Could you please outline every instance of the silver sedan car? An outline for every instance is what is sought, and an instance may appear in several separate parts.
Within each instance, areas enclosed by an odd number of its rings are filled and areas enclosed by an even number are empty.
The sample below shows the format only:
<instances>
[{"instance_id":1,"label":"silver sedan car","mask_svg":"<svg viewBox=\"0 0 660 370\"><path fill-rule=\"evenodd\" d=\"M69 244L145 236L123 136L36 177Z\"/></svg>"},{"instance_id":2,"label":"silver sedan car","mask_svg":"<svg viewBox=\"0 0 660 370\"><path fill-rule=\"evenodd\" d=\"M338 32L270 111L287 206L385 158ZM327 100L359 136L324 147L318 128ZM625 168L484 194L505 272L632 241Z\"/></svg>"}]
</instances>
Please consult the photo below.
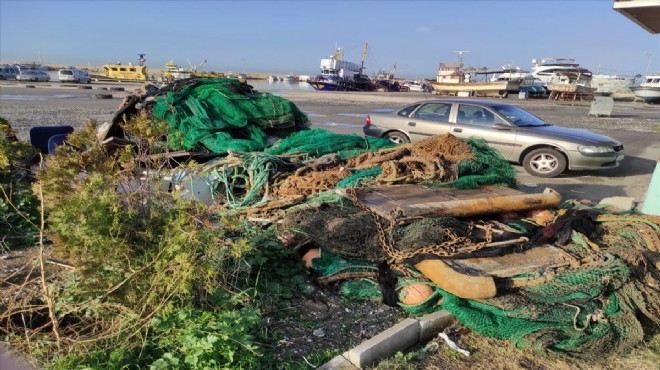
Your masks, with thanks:
<instances>
[{"instance_id":1,"label":"silver sedan car","mask_svg":"<svg viewBox=\"0 0 660 370\"><path fill-rule=\"evenodd\" d=\"M21 72L16 76L16 80L23 81L29 81L38 82L36 81L47 82L51 80L50 76L47 72L40 70L26 70Z\"/></svg>"},{"instance_id":2,"label":"silver sedan car","mask_svg":"<svg viewBox=\"0 0 660 370\"><path fill-rule=\"evenodd\" d=\"M389 139L396 142L405 143L422 139L429 136L450 133L461 139L476 137L485 139L488 145L496 149L509 161L523 165L524 169L532 175L540 177L555 177L567 170L581 170L617 167L625 155L623 144L609 137L583 130L558 127L545 122L532 114L514 105L493 101L449 99L420 101L398 109L377 110L369 113L363 131L368 136Z\"/></svg>"}]
</instances>

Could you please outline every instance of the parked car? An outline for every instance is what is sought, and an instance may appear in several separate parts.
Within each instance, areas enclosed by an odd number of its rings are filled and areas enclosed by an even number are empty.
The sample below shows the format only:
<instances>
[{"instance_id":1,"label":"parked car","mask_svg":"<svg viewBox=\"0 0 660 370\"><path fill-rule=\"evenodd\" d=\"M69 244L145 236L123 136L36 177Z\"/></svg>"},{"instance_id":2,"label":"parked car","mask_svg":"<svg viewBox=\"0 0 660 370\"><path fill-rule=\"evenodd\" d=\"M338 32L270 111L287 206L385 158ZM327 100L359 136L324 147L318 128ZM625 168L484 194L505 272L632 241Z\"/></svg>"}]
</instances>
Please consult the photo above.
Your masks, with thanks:
<instances>
[{"instance_id":1,"label":"parked car","mask_svg":"<svg viewBox=\"0 0 660 370\"><path fill-rule=\"evenodd\" d=\"M448 133L462 139L477 137L485 139L488 145L496 149L509 161L521 164L529 174L540 177L555 177L567 170L581 170L617 167L625 154L623 145L612 138L582 130L559 127L545 122L532 114L516 106L496 101L486 101L463 99L443 99L417 102L398 109L379 110L368 113L363 132L369 137L386 138L401 143L419 140L429 136Z\"/></svg>"},{"instance_id":2,"label":"parked car","mask_svg":"<svg viewBox=\"0 0 660 370\"><path fill-rule=\"evenodd\" d=\"M59 81L75 82L82 83L91 83L91 78L86 71L81 70L77 69L62 69L58 71L58 77Z\"/></svg>"},{"instance_id":3,"label":"parked car","mask_svg":"<svg viewBox=\"0 0 660 370\"><path fill-rule=\"evenodd\" d=\"M19 73L18 68L12 65L4 65L0 66L0 80L14 80L18 74Z\"/></svg>"},{"instance_id":4,"label":"parked car","mask_svg":"<svg viewBox=\"0 0 660 370\"><path fill-rule=\"evenodd\" d=\"M46 72L42 70L26 70L22 71L16 76L16 80L23 81L41 81L46 82L51 80L50 75Z\"/></svg>"}]
</instances>

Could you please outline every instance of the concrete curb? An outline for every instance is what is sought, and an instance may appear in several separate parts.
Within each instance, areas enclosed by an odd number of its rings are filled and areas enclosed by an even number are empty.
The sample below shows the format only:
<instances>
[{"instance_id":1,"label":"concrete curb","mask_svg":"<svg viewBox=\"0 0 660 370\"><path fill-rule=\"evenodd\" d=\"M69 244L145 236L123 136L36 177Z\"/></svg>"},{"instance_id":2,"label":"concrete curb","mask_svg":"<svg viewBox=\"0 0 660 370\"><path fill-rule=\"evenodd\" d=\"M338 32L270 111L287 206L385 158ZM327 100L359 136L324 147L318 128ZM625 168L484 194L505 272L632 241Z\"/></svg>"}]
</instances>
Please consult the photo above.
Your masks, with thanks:
<instances>
[{"instance_id":1,"label":"concrete curb","mask_svg":"<svg viewBox=\"0 0 660 370\"><path fill-rule=\"evenodd\" d=\"M380 360L392 356L399 351L403 351L422 341L426 341L454 321L454 317L447 310L443 310L417 318L408 318L388 329L365 341L355 347L332 359L317 369L324 370L353 370L371 366Z\"/></svg>"}]
</instances>

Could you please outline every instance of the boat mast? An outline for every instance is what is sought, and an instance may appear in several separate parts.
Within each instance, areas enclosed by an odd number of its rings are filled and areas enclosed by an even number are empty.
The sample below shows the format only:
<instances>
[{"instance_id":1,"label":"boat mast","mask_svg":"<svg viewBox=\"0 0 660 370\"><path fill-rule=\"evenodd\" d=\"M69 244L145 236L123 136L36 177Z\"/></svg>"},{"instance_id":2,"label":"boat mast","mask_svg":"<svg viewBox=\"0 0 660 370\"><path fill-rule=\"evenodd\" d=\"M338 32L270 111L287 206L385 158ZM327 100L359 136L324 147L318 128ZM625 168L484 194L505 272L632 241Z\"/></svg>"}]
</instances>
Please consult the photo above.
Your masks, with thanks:
<instances>
[{"instance_id":1,"label":"boat mast","mask_svg":"<svg viewBox=\"0 0 660 370\"><path fill-rule=\"evenodd\" d=\"M458 54L459 64L458 66L459 82L464 82L465 76L463 72L463 65L464 67L463 60L463 54L468 52L470 51L453 51L453 52Z\"/></svg>"},{"instance_id":2,"label":"boat mast","mask_svg":"<svg viewBox=\"0 0 660 370\"><path fill-rule=\"evenodd\" d=\"M365 62L368 45L368 44L366 41L365 43L362 54L361 66L360 70L360 74L362 74L364 68L364 64Z\"/></svg>"},{"instance_id":3,"label":"boat mast","mask_svg":"<svg viewBox=\"0 0 660 370\"><path fill-rule=\"evenodd\" d=\"M459 64L459 68L461 68L462 70L463 64L463 54L468 52L470 51L453 51L453 52L458 54Z\"/></svg>"}]
</instances>

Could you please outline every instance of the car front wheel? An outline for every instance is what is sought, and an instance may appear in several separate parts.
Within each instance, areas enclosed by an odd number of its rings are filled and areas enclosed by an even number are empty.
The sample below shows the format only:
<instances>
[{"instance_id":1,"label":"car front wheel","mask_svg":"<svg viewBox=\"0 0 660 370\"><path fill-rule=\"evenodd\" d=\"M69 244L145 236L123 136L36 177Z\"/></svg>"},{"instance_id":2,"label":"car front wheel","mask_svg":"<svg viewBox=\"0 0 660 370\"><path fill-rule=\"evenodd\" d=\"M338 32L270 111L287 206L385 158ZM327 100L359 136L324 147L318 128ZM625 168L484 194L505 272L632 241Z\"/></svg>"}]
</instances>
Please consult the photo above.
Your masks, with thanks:
<instances>
[{"instance_id":1,"label":"car front wheel","mask_svg":"<svg viewBox=\"0 0 660 370\"><path fill-rule=\"evenodd\" d=\"M402 144L410 142L409 138L404 134L400 132L391 132L386 134L384 137L387 138L396 143Z\"/></svg>"},{"instance_id":2,"label":"car front wheel","mask_svg":"<svg viewBox=\"0 0 660 370\"><path fill-rule=\"evenodd\" d=\"M534 176L546 178L551 178L559 175L564 172L567 166L567 161L563 154L554 149L548 148L539 148L541 149L536 149L528 153L523 160L523 166L526 172Z\"/></svg>"}]
</instances>

